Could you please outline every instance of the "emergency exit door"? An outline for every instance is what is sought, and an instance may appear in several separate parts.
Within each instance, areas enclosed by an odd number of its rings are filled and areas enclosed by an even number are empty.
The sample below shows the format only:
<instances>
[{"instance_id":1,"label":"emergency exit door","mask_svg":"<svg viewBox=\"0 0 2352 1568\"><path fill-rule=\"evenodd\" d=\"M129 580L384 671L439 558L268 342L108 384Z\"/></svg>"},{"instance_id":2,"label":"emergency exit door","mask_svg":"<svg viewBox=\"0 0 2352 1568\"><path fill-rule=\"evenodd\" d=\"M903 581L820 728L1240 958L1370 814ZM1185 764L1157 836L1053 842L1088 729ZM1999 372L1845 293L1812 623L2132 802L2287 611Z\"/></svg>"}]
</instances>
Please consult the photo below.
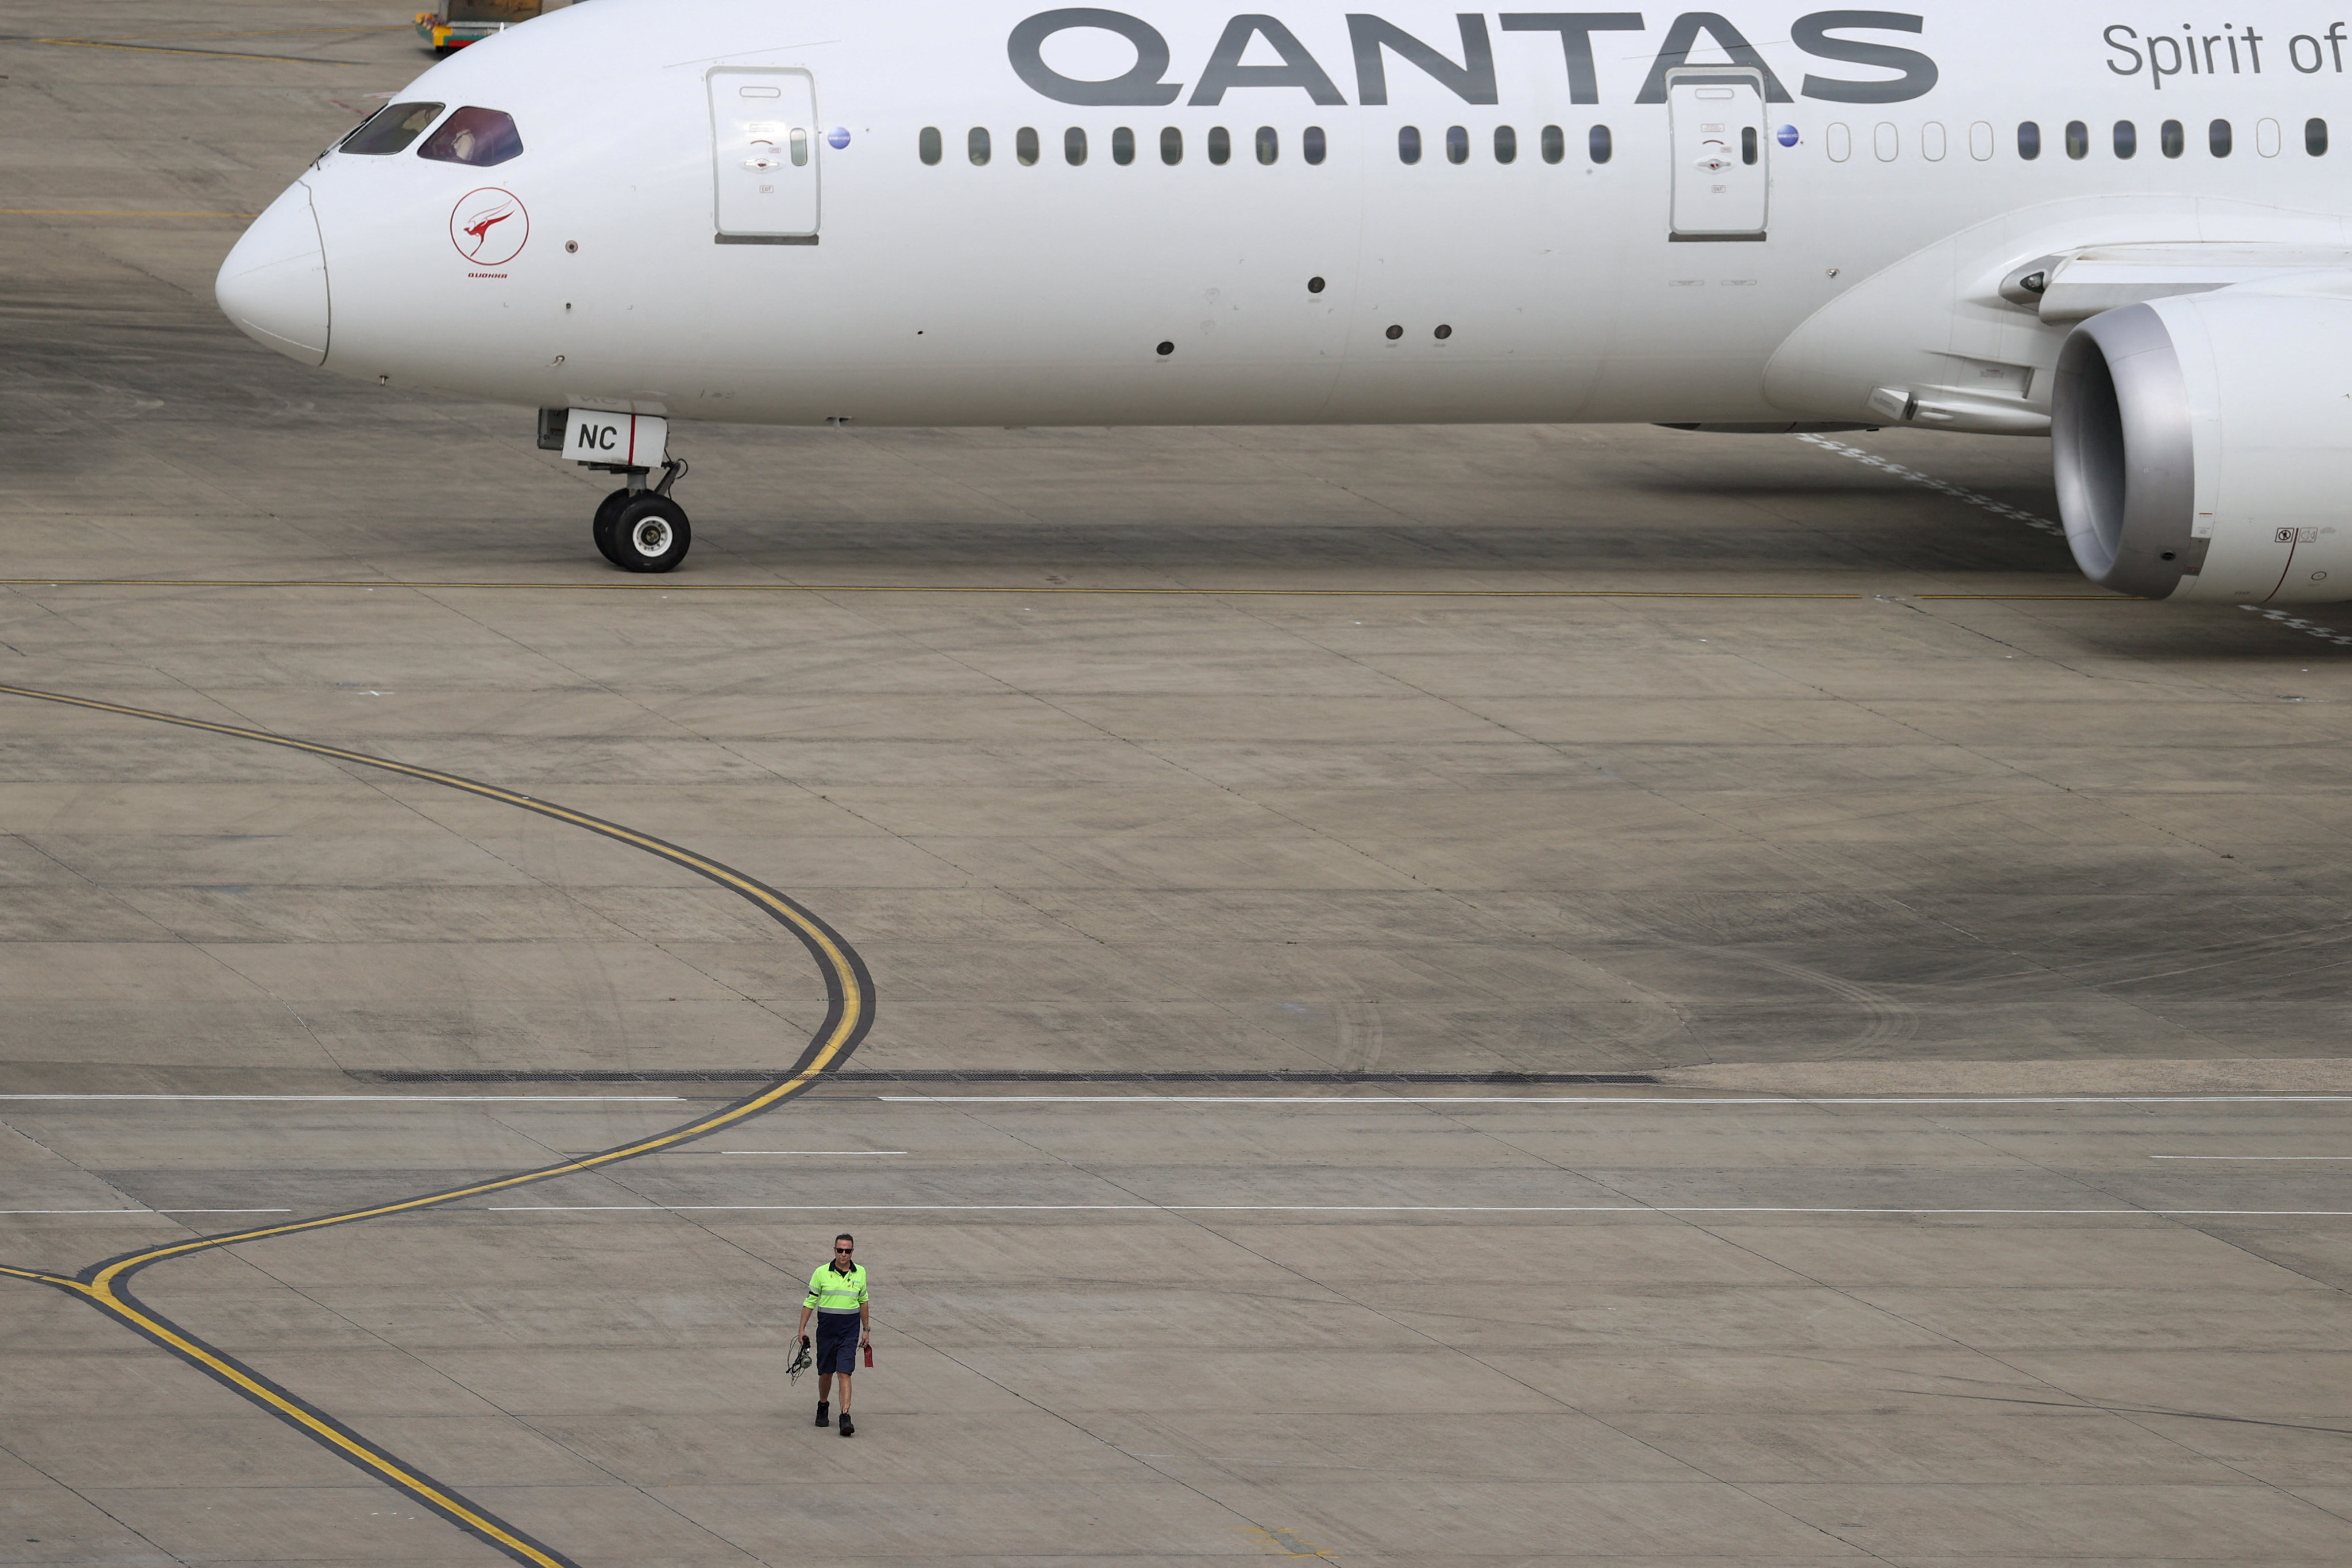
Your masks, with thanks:
<instances>
[{"instance_id":1,"label":"emergency exit door","mask_svg":"<svg viewBox=\"0 0 2352 1568\"><path fill-rule=\"evenodd\" d=\"M1670 74L1667 81L1674 162L1672 179L1672 238L1675 240L1760 240L1765 238L1769 183L1765 101L1760 73L1745 70L1685 70Z\"/></svg>"},{"instance_id":2,"label":"emergency exit door","mask_svg":"<svg viewBox=\"0 0 2352 1568\"><path fill-rule=\"evenodd\" d=\"M709 71L716 184L715 237L719 243L815 244L819 221L819 141L811 74L798 69L722 68Z\"/></svg>"}]
</instances>

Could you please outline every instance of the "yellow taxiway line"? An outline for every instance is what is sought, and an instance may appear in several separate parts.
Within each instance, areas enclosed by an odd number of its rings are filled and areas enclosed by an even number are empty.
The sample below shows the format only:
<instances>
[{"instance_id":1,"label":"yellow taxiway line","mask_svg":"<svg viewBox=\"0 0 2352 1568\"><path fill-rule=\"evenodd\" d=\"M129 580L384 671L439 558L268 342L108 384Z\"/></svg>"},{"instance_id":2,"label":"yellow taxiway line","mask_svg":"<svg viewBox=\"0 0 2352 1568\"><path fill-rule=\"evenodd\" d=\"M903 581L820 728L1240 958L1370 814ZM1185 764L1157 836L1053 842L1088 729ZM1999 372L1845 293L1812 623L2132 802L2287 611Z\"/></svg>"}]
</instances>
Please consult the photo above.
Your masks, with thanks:
<instances>
[{"instance_id":1,"label":"yellow taxiway line","mask_svg":"<svg viewBox=\"0 0 2352 1568\"><path fill-rule=\"evenodd\" d=\"M575 1568L571 1560L473 1503L200 1340L109 1288L68 1277L0 1265L0 1275L48 1285L76 1296L203 1370L226 1386L301 1430L352 1463L533 1568Z\"/></svg>"},{"instance_id":2,"label":"yellow taxiway line","mask_svg":"<svg viewBox=\"0 0 2352 1568\"><path fill-rule=\"evenodd\" d=\"M235 725L42 689L0 685L0 694L152 721L276 746L429 782L563 822L645 851L735 892L793 931L817 963L828 993L828 1013L791 1072L751 1095L665 1132L528 1171L365 1207L189 1239L126 1253L71 1275L0 1265L0 1276L47 1285L76 1297L151 1340L372 1475L531 1568L574 1568L570 1560L149 1308L129 1291L128 1277L155 1263L209 1250L418 1211L611 1165L684 1144L756 1116L804 1091L848 1057L872 1025L872 982L856 951L824 921L794 900L724 864L613 822L502 787L407 763Z\"/></svg>"}]
</instances>

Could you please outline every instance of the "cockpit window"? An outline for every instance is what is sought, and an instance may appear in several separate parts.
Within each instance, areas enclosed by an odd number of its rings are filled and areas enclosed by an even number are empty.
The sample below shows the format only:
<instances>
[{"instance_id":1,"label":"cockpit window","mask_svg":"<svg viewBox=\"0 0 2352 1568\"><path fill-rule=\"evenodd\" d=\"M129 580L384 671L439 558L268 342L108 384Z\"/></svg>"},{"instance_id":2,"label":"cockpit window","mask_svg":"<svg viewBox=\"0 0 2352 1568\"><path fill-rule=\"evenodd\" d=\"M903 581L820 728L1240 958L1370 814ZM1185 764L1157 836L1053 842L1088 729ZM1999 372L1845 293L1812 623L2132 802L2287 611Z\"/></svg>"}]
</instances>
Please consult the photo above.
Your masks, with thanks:
<instances>
[{"instance_id":1,"label":"cockpit window","mask_svg":"<svg viewBox=\"0 0 2352 1568\"><path fill-rule=\"evenodd\" d=\"M389 104L366 120L339 144L343 153L369 155L387 155L402 152L439 116L445 105L434 102L409 102Z\"/></svg>"},{"instance_id":2,"label":"cockpit window","mask_svg":"<svg viewBox=\"0 0 2352 1568\"><path fill-rule=\"evenodd\" d=\"M501 163L520 155L524 148L512 117L502 111L470 106L458 108L419 149L418 155L425 159L485 167Z\"/></svg>"}]
</instances>

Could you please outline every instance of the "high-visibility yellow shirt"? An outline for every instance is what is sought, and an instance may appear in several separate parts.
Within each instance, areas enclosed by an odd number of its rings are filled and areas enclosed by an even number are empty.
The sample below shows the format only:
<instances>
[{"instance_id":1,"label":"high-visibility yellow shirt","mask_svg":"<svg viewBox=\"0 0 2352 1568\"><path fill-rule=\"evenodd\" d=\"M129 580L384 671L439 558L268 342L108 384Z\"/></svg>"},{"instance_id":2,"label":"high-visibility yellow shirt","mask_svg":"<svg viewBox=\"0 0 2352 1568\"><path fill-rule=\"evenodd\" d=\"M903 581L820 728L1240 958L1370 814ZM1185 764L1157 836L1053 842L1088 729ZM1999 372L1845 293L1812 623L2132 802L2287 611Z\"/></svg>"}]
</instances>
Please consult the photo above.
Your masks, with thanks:
<instances>
[{"instance_id":1,"label":"high-visibility yellow shirt","mask_svg":"<svg viewBox=\"0 0 2352 1568\"><path fill-rule=\"evenodd\" d=\"M854 1264L845 1274L829 1263L818 1267L811 1278L808 1295L803 1305L824 1312L856 1313L868 1301L866 1272L862 1266Z\"/></svg>"}]
</instances>

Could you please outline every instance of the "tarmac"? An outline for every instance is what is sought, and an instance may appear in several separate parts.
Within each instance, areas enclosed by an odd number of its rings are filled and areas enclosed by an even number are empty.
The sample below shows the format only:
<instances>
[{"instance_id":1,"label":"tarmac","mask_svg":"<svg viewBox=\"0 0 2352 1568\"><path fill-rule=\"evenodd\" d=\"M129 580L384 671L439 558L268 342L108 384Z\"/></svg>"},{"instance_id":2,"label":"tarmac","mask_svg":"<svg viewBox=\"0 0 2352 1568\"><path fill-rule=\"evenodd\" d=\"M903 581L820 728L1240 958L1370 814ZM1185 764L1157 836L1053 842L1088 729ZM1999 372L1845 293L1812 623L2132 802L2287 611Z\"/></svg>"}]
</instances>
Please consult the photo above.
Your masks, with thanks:
<instances>
[{"instance_id":1,"label":"tarmac","mask_svg":"<svg viewBox=\"0 0 2352 1568\"><path fill-rule=\"evenodd\" d=\"M2141 604L2089 588L2052 531L2046 443L1888 432L1801 440L1619 428L827 431L683 427L695 553L669 578L617 575L587 540L599 483L533 448L530 410L441 405L301 369L240 338L210 301L218 258L310 155L428 63L406 27L366 6L144 2L9 10L0 47L0 415L16 465L0 520L0 1564L1176 1564L1291 1557L1354 1564L2337 1564L2352 1557L2352 1064L2346 1056L2352 615ZM803 1281L845 1229L874 1275L876 1367L856 1376L855 1439L811 1426L812 1385L785 1378Z\"/></svg>"}]
</instances>

